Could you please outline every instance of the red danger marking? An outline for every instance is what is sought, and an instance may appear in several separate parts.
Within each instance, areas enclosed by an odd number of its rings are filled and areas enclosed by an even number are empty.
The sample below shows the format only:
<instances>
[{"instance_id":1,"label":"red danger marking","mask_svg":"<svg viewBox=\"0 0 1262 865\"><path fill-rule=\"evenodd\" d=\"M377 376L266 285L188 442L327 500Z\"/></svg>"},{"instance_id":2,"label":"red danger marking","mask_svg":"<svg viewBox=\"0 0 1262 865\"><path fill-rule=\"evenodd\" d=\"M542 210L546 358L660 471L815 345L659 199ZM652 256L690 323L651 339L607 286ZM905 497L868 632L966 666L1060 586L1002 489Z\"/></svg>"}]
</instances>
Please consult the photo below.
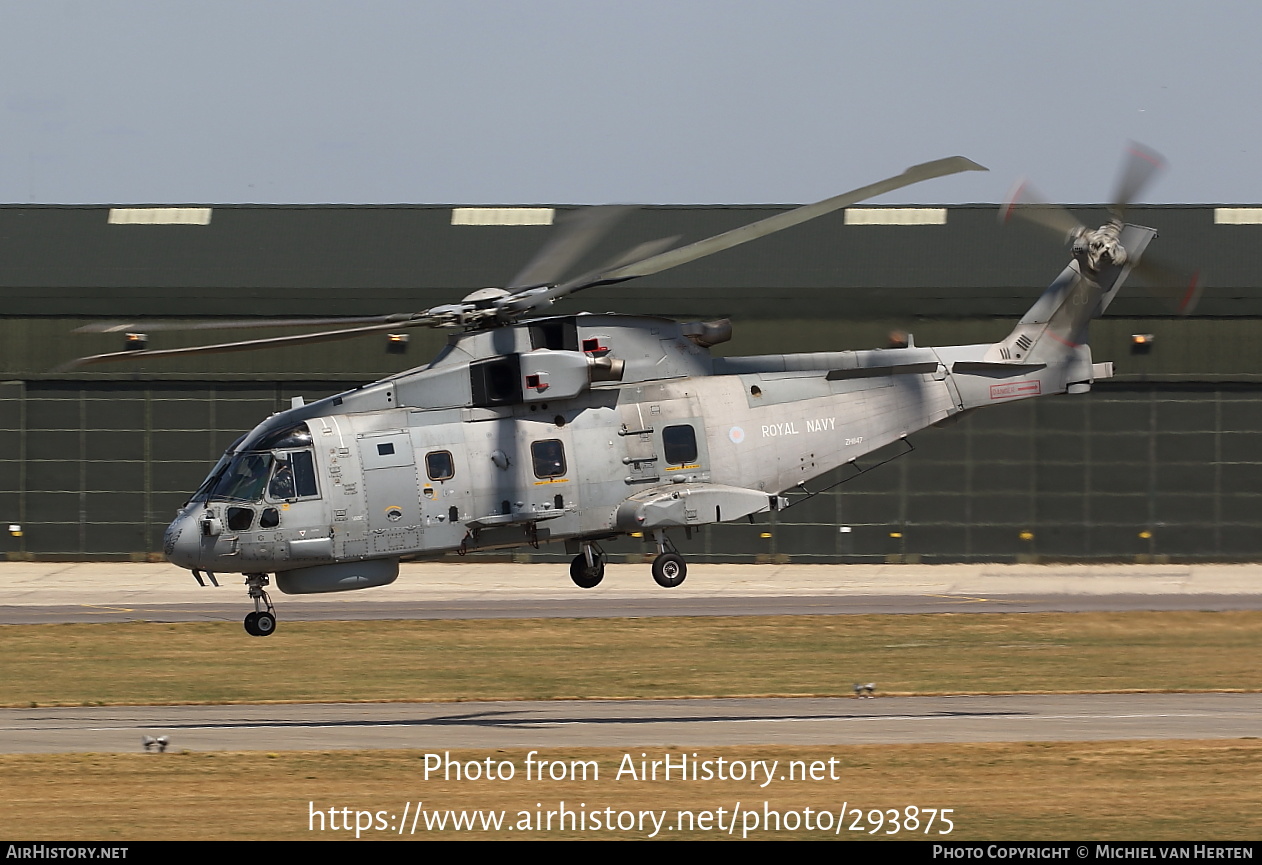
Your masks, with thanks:
<instances>
[{"instance_id":1,"label":"red danger marking","mask_svg":"<svg viewBox=\"0 0 1262 865\"><path fill-rule=\"evenodd\" d=\"M1007 398L1033 396L1041 394L1041 382L1037 380L1026 381L992 385L990 389L990 396L991 400Z\"/></svg>"}]
</instances>

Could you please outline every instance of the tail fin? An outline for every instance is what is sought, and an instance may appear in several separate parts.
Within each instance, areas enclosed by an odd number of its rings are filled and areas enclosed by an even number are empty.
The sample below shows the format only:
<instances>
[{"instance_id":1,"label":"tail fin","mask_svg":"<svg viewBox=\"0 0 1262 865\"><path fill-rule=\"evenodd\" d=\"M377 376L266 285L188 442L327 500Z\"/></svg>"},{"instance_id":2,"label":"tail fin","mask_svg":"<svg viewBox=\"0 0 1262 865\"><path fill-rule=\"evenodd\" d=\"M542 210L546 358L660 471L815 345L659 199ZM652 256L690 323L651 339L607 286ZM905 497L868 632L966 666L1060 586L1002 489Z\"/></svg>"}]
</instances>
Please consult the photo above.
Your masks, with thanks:
<instances>
[{"instance_id":1,"label":"tail fin","mask_svg":"<svg viewBox=\"0 0 1262 865\"><path fill-rule=\"evenodd\" d=\"M1150 228L1113 222L1092 231L1083 231L1074 238L1074 259L1031 307L1005 339L992 345L984 357L986 362L1000 364L1086 364L1081 381L1090 380L1090 350L1087 346L1089 323L1105 311L1157 232Z\"/></svg>"}]
</instances>

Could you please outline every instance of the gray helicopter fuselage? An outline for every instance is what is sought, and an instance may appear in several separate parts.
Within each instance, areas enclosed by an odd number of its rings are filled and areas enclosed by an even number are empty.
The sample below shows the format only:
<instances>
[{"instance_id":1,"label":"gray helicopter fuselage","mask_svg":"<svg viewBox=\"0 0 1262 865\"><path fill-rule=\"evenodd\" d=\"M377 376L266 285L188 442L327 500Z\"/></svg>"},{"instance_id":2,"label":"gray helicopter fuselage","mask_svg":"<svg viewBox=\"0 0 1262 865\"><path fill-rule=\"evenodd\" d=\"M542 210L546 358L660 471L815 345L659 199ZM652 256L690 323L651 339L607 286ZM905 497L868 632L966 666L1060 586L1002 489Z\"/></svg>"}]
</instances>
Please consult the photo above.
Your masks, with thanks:
<instances>
[{"instance_id":1,"label":"gray helicopter fuselage","mask_svg":"<svg viewBox=\"0 0 1262 865\"><path fill-rule=\"evenodd\" d=\"M708 346L727 338L720 325L616 315L580 315L531 321L453 336L433 364L277 414L234 444L168 529L164 547L170 561L198 572L276 573L280 589L292 593L335 591L386 584L396 578L398 559L696 526L746 517L783 506L782 493L901 438L977 406L1065 391L1106 371L1091 366L1089 348L1059 349L1054 363L992 362L999 344L714 358Z\"/></svg>"}]
</instances>

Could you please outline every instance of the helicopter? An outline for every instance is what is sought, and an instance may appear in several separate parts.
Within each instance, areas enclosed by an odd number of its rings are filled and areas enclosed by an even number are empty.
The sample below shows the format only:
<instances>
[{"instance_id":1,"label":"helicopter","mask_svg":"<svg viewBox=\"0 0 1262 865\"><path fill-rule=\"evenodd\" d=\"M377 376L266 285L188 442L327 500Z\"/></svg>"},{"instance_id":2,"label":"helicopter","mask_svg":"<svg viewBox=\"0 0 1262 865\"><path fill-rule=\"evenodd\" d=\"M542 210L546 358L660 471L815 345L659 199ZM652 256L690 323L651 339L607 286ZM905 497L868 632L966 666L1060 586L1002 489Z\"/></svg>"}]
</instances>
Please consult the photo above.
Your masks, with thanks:
<instances>
[{"instance_id":1,"label":"helicopter","mask_svg":"<svg viewBox=\"0 0 1262 865\"><path fill-rule=\"evenodd\" d=\"M655 583L669 589L684 583L688 569L670 534L783 509L806 482L980 407L1053 394L1081 394L1113 373L1112 363L1094 363L1087 337L1089 321L1105 311L1157 231L1123 222L1123 207L1155 168L1140 166L1124 184L1112 219L1093 230L1037 201L1026 188L1006 208L1068 233L1072 259L1004 339L990 344L894 348L717 358L709 350L733 337L730 320L693 321L615 314L547 314L554 302L590 287L624 282L702 258L913 183L984 167L959 156L913 166L901 174L677 248L674 237L642 244L596 270L565 281L560 278L624 211L613 207L588 208L566 223L515 280L421 312L349 319L354 328L188 348L118 352L81 358L74 365L312 342L420 326L452 328L447 344L431 363L307 404L299 397L232 444L165 530L163 552L204 586L224 573L242 574L254 607L243 623L250 636L268 636L277 628L276 612L267 590L272 581L285 594L330 593L385 586L397 580L400 560L558 542L572 555L569 576L581 589L600 585L608 558L600 543L626 534L650 537L657 551L650 568Z\"/></svg>"}]
</instances>

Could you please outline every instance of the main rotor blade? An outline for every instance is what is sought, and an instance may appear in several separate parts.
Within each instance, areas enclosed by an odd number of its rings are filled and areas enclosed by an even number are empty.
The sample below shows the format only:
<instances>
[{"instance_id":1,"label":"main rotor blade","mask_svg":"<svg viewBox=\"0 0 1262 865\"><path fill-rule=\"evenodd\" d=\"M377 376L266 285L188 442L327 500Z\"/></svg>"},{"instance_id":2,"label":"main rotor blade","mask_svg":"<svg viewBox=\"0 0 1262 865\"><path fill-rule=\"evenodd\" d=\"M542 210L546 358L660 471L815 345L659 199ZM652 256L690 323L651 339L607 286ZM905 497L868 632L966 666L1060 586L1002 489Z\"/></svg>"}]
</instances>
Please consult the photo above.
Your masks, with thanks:
<instances>
[{"instance_id":1,"label":"main rotor blade","mask_svg":"<svg viewBox=\"0 0 1262 865\"><path fill-rule=\"evenodd\" d=\"M594 247L615 225L635 208L622 205L606 205L586 208L567 214L551 238L505 288L511 292L557 282L573 264Z\"/></svg>"},{"instance_id":2,"label":"main rotor blade","mask_svg":"<svg viewBox=\"0 0 1262 865\"><path fill-rule=\"evenodd\" d=\"M963 157L957 156L913 166L899 175L876 182L813 204L802 206L764 219L633 263L587 275L550 288L534 296L532 307L544 305L571 293L597 285L608 284L657 273L719 252L797 225L861 201L926 180L966 171L984 171L988 169Z\"/></svg>"},{"instance_id":3,"label":"main rotor blade","mask_svg":"<svg viewBox=\"0 0 1262 865\"><path fill-rule=\"evenodd\" d=\"M168 357L202 354L235 352L347 339L370 333L429 325L436 319L426 316L419 316L407 321L399 321L363 327L246 341L170 349L123 351L79 358L56 367L52 372L66 372L88 365L141 358Z\"/></svg>"},{"instance_id":4,"label":"main rotor blade","mask_svg":"<svg viewBox=\"0 0 1262 865\"><path fill-rule=\"evenodd\" d=\"M1136 142L1130 142L1118 180L1118 184L1112 200L1111 209L1120 219L1124 219L1125 209L1133 203L1151 180L1166 164L1162 156L1149 148Z\"/></svg>"},{"instance_id":5,"label":"main rotor blade","mask_svg":"<svg viewBox=\"0 0 1262 865\"><path fill-rule=\"evenodd\" d=\"M104 321L87 324L75 329L73 333L175 332L184 331L295 327L315 327L331 325L345 325L407 320L411 314L391 314L378 316L266 319L235 319L216 321L182 322L176 321L127 322L117 321Z\"/></svg>"},{"instance_id":6,"label":"main rotor blade","mask_svg":"<svg viewBox=\"0 0 1262 865\"><path fill-rule=\"evenodd\" d=\"M621 253L597 269L575 279L574 282L583 282L596 278L605 271L640 261L663 252L670 247L678 240L678 235L644 242ZM496 316L502 319L516 315L539 306L547 306L552 301L535 301L549 290L545 285L531 289L524 289L512 296L500 299L496 307Z\"/></svg>"}]
</instances>

